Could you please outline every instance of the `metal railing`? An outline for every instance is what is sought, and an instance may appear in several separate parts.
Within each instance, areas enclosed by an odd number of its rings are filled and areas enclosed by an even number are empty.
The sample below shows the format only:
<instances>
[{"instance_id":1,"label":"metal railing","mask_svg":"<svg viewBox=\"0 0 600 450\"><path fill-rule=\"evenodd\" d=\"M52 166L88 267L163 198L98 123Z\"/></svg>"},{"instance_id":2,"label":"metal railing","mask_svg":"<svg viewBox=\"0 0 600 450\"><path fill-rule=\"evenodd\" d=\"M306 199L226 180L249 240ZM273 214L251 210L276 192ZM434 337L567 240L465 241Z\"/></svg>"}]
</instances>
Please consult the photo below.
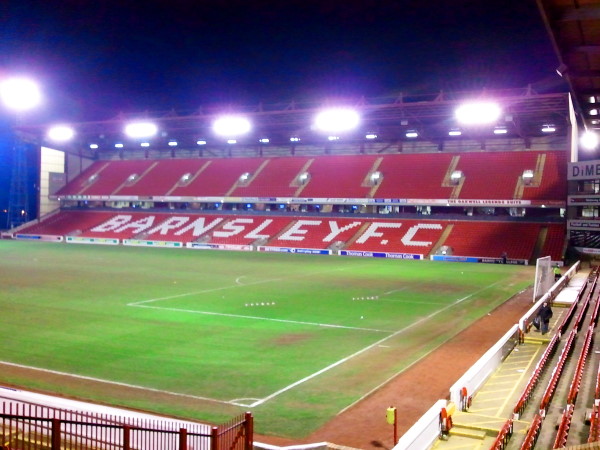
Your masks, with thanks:
<instances>
[{"instance_id":1,"label":"metal railing","mask_svg":"<svg viewBox=\"0 0 600 450\"><path fill-rule=\"evenodd\" d=\"M89 449L132 450L251 450L253 445L253 419L250 413L234 418L224 425L211 427L207 425L121 417L99 414L78 412L18 403L4 403L0 415L0 450L37 450L43 448L53 450L85 450Z\"/></svg>"}]
</instances>

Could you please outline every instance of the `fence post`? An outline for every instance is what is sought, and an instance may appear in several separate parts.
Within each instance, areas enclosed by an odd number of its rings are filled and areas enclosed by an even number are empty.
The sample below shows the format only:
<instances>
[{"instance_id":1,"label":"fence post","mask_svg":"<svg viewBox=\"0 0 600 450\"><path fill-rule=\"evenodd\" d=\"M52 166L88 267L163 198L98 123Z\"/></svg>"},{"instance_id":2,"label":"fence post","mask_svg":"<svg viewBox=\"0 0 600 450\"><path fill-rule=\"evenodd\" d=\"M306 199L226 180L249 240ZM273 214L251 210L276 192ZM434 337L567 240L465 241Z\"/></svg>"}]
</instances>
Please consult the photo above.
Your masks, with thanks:
<instances>
[{"instance_id":1,"label":"fence post","mask_svg":"<svg viewBox=\"0 0 600 450\"><path fill-rule=\"evenodd\" d=\"M219 436L218 427L212 427L211 433L210 450L218 450L219 448Z\"/></svg>"},{"instance_id":2,"label":"fence post","mask_svg":"<svg viewBox=\"0 0 600 450\"><path fill-rule=\"evenodd\" d=\"M59 419L53 418L52 421L51 450L60 450L61 448L61 422Z\"/></svg>"},{"instance_id":3,"label":"fence post","mask_svg":"<svg viewBox=\"0 0 600 450\"><path fill-rule=\"evenodd\" d=\"M130 450L130 433L131 429L129 425L124 425L123 428L123 450Z\"/></svg>"},{"instance_id":4,"label":"fence post","mask_svg":"<svg viewBox=\"0 0 600 450\"><path fill-rule=\"evenodd\" d=\"M180 428L179 433L179 450L187 450L187 429L183 428Z\"/></svg>"},{"instance_id":5,"label":"fence post","mask_svg":"<svg viewBox=\"0 0 600 450\"><path fill-rule=\"evenodd\" d=\"M244 424L245 430L245 435L244 450L252 450L253 446L253 417L251 412L245 412L245 420Z\"/></svg>"}]
</instances>

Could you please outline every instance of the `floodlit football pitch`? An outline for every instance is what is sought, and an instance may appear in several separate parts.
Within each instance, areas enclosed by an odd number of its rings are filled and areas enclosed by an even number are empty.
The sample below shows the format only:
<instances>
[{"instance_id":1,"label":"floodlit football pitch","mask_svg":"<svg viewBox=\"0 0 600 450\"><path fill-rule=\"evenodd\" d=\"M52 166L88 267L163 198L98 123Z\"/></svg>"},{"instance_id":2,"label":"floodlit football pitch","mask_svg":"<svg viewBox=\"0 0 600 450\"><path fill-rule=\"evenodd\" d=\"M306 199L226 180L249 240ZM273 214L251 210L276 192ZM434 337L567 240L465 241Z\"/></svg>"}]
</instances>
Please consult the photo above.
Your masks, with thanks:
<instances>
[{"instance_id":1,"label":"floodlit football pitch","mask_svg":"<svg viewBox=\"0 0 600 450\"><path fill-rule=\"evenodd\" d=\"M256 433L302 438L387 381L533 282L532 268L505 265L445 263L326 256L249 253L0 241L0 382L99 402L217 423L246 410L255 414Z\"/></svg>"}]
</instances>

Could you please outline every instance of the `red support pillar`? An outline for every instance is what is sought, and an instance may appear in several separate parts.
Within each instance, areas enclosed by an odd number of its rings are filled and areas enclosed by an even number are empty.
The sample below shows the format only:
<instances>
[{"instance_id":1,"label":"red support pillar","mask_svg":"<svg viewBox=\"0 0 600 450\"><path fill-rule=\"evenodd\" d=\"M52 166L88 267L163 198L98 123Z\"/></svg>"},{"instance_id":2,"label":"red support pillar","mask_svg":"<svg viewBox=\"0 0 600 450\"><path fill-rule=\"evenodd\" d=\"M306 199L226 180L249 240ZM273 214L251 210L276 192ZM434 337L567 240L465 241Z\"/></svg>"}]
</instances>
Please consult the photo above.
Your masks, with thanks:
<instances>
[{"instance_id":1,"label":"red support pillar","mask_svg":"<svg viewBox=\"0 0 600 450\"><path fill-rule=\"evenodd\" d=\"M395 447L398 442L398 425L397 412L397 408L394 408L394 442L393 444Z\"/></svg>"},{"instance_id":2,"label":"red support pillar","mask_svg":"<svg viewBox=\"0 0 600 450\"><path fill-rule=\"evenodd\" d=\"M51 450L60 450L61 448L61 421L58 419L52 419L52 425L51 446Z\"/></svg>"},{"instance_id":3,"label":"red support pillar","mask_svg":"<svg viewBox=\"0 0 600 450\"><path fill-rule=\"evenodd\" d=\"M130 450L130 433L131 429L129 425L124 425L123 428L123 450Z\"/></svg>"},{"instance_id":4,"label":"red support pillar","mask_svg":"<svg viewBox=\"0 0 600 450\"><path fill-rule=\"evenodd\" d=\"M218 427L212 427L211 434L210 450L218 450L219 448L219 438Z\"/></svg>"},{"instance_id":5,"label":"red support pillar","mask_svg":"<svg viewBox=\"0 0 600 450\"><path fill-rule=\"evenodd\" d=\"M253 450L253 417L251 412L245 412L245 435L244 450Z\"/></svg>"},{"instance_id":6,"label":"red support pillar","mask_svg":"<svg viewBox=\"0 0 600 450\"><path fill-rule=\"evenodd\" d=\"M179 433L179 450L187 450L187 429L183 428L180 428Z\"/></svg>"}]
</instances>

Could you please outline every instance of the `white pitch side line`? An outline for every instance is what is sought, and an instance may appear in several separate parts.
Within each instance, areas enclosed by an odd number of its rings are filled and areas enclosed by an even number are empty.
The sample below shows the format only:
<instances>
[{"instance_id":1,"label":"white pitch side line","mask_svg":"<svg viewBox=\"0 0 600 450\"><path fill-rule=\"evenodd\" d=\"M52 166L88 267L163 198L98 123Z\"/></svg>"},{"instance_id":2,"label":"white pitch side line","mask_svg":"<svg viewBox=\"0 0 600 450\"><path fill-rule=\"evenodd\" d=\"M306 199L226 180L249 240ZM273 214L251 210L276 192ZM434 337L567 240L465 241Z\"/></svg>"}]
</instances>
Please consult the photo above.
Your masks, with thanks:
<instances>
[{"instance_id":1,"label":"white pitch side line","mask_svg":"<svg viewBox=\"0 0 600 450\"><path fill-rule=\"evenodd\" d=\"M112 385L114 385L146 391L199 400L208 401L216 403L233 405L247 407L248 405L205 397L163 390L147 387L97 378L58 371L13 363L5 361L0 361L0 365L5 365L25 369L32 370L73 378L92 381Z\"/></svg>"},{"instance_id":2,"label":"white pitch side line","mask_svg":"<svg viewBox=\"0 0 600 450\"><path fill-rule=\"evenodd\" d=\"M247 319L269 321L302 325L307 325L330 328L348 329L351 330L376 332L385 333L392 333L392 330L385 330L366 328L345 326L341 325L321 323L298 321L283 319L270 318L257 316L253 316L214 312L193 310L144 305L136 305L128 305L143 308L162 310L196 314L219 316Z\"/></svg>"},{"instance_id":3,"label":"white pitch side line","mask_svg":"<svg viewBox=\"0 0 600 450\"><path fill-rule=\"evenodd\" d=\"M388 378L352 403L341 410L338 415L344 412L363 400L395 378L399 374L394 374ZM424 319L426 320L430 317L432 317L449 308L458 304L472 296L479 293L500 283L502 280L487 286L473 293L468 296L458 300L447 307L432 314ZM430 350L425 354L423 355L403 369L403 371L407 370L423 359L435 350L435 348ZM444 343L451 339L451 337L445 340Z\"/></svg>"},{"instance_id":4,"label":"white pitch side line","mask_svg":"<svg viewBox=\"0 0 600 450\"><path fill-rule=\"evenodd\" d=\"M379 346L386 341L401 334L410 329L455 306L471 297L500 283L502 280L485 287L467 296L457 300L443 308L438 310L399 330L388 336L383 338L376 342L318 371L281 389L270 395L248 406L250 407L256 407L289 390L338 366L375 347ZM389 381L389 379L361 398L362 399Z\"/></svg>"}]
</instances>

